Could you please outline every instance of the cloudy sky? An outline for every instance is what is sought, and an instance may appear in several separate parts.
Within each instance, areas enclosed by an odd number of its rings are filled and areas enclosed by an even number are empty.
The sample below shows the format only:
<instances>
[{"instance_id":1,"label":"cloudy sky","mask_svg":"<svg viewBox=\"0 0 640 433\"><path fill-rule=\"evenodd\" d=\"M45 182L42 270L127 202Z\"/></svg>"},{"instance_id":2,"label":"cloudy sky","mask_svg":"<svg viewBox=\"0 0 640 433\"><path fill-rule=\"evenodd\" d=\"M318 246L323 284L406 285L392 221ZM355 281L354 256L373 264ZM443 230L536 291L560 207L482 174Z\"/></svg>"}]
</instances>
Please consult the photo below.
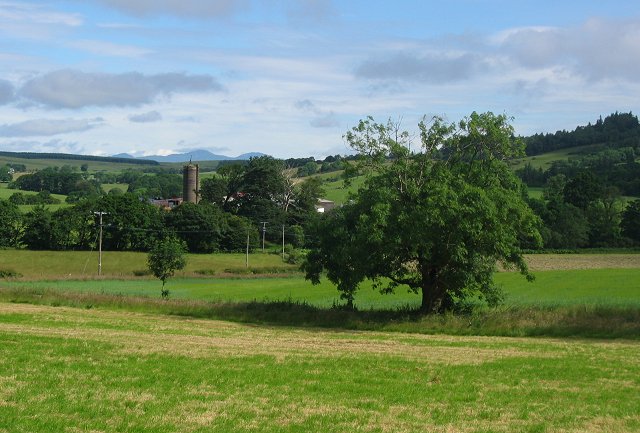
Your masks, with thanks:
<instances>
[{"instance_id":1,"label":"cloudy sky","mask_svg":"<svg viewBox=\"0 0 640 433\"><path fill-rule=\"evenodd\" d=\"M640 102L640 2L633 0L437 0L136 0L0 1L0 150L111 155L123 152L135 154L165 154L201 149L233 156L254 150L280 157L324 156L347 151L341 135L367 114L379 120L399 119L411 130L422 116L444 115L452 122L476 110L513 115L517 133L524 135L572 128L616 111L637 113Z\"/></svg>"}]
</instances>

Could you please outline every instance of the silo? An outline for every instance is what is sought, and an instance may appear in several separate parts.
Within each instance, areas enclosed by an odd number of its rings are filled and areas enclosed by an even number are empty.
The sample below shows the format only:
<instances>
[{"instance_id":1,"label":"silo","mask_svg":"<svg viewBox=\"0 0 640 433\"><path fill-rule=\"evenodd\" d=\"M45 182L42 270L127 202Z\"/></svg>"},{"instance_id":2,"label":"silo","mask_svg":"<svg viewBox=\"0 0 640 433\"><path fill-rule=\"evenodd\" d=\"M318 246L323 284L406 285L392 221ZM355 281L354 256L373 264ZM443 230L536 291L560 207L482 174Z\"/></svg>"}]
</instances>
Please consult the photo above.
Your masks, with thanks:
<instances>
[{"instance_id":1,"label":"silo","mask_svg":"<svg viewBox=\"0 0 640 433\"><path fill-rule=\"evenodd\" d=\"M199 165L188 164L183 167L183 202L197 203L199 198Z\"/></svg>"}]
</instances>

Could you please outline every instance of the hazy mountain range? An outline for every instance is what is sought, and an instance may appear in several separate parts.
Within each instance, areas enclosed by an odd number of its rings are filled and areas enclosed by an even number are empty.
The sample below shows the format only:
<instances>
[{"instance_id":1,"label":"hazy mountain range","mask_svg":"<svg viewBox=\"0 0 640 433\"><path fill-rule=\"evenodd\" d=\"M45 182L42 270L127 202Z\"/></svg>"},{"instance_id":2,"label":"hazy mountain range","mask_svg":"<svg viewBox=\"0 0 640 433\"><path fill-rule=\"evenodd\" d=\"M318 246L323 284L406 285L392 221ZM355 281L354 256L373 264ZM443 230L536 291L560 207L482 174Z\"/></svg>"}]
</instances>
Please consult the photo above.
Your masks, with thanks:
<instances>
[{"instance_id":1,"label":"hazy mountain range","mask_svg":"<svg viewBox=\"0 0 640 433\"><path fill-rule=\"evenodd\" d=\"M122 158L154 160L160 162L174 162L203 161L241 160L247 160L253 157L265 156L265 154L258 152L245 153L235 157L231 157L224 155L215 154L206 150L194 150L194 151L182 153L178 153L164 156L158 155L153 155L140 157L136 157L126 153L115 154L113 157Z\"/></svg>"}]
</instances>

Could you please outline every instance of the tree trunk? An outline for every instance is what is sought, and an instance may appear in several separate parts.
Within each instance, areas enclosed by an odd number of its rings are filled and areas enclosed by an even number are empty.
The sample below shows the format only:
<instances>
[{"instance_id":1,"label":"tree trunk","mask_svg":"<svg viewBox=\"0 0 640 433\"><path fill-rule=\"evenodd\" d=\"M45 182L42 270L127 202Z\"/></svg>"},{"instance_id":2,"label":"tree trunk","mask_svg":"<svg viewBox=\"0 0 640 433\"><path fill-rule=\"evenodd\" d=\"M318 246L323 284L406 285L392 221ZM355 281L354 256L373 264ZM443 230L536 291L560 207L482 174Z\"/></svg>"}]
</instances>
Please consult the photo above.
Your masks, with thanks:
<instances>
[{"instance_id":1,"label":"tree trunk","mask_svg":"<svg viewBox=\"0 0 640 433\"><path fill-rule=\"evenodd\" d=\"M421 285L422 301L420 309L423 313L432 313L438 311L442 296L437 280L437 271L431 268L426 263L420 265L421 273Z\"/></svg>"},{"instance_id":2,"label":"tree trunk","mask_svg":"<svg viewBox=\"0 0 640 433\"><path fill-rule=\"evenodd\" d=\"M434 276L432 271L426 279L423 278L423 282L421 287L422 299L420 310L425 313L438 313L442 312L445 306L444 299L445 294L439 285L435 276Z\"/></svg>"}]
</instances>

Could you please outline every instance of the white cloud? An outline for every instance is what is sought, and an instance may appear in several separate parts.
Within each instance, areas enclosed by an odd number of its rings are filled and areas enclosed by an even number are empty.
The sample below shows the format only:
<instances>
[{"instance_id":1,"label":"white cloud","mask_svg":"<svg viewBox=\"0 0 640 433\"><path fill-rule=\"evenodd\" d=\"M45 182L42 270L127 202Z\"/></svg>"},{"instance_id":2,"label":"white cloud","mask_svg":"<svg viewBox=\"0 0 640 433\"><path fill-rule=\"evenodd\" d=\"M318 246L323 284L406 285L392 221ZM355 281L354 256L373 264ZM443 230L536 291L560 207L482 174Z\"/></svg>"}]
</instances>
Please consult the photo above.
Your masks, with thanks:
<instances>
[{"instance_id":1,"label":"white cloud","mask_svg":"<svg viewBox=\"0 0 640 433\"><path fill-rule=\"evenodd\" d=\"M310 126L317 128L334 128L340 126L339 120L333 111L325 114L320 115L310 121Z\"/></svg>"},{"instance_id":2,"label":"white cloud","mask_svg":"<svg viewBox=\"0 0 640 433\"><path fill-rule=\"evenodd\" d=\"M419 82L427 84L437 84L463 82L482 77L492 80L498 77L511 76L516 80L527 71L545 70L560 76L568 72L573 76L591 81L621 79L640 83L640 18L621 20L592 19L577 27L527 27L508 29L486 37L452 37L425 41L421 44L398 44L398 49L390 49L391 44L386 44L383 49L372 53L369 59L362 61L355 70L354 77L379 82Z\"/></svg>"},{"instance_id":3,"label":"white cloud","mask_svg":"<svg viewBox=\"0 0 640 433\"><path fill-rule=\"evenodd\" d=\"M20 152L26 149L30 152L58 153L79 154L87 154L86 148L77 142L65 141L55 139L44 142L38 141L27 141L23 140L15 141L6 141L2 142L2 147L4 150Z\"/></svg>"},{"instance_id":4,"label":"white cloud","mask_svg":"<svg viewBox=\"0 0 640 433\"><path fill-rule=\"evenodd\" d=\"M532 28L514 29L503 35L500 50L518 64L528 68L542 68L553 67L567 69L575 75L591 80L616 79L623 79L631 81L640 81L640 19L617 20L592 19L577 27L559 28Z\"/></svg>"},{"instance_id":5,"label":"white cloud","mask_svg":"<svg viewBox=\"0 0 640 433\"><path fill-rule=\"evenodd\" d=\"M128 116L129 121L136 123L145 123L156 122L162 120L162 116L159 112L154 110L149 112L133 115Z\"/></svg>"},{"instance_id":6,"label":"white cloud","mask_svg":"<svg viewBox=\"0 0 640 433\"><path fill-rule=\"evenodd\" d=\"M153 51L149 49L128 45L117 44L105 41L81 39L82 40L75 40L69 44L70 47L79 49L100 56L108 56L134 58L141 57L152 53Z\"/></svg>"},{"instance_id":7,"label":"white cloud","mask_svg":"<svg viewBox=\"0 0 640 433\"><path fill-rule=\"evenodd\" d=\"M0 22L27 22L46 25L51 24L75 27L79 26L83 24L83 19L79 14L73 13L68 13L56 12L49 10L42 6L28 3L8 2L0 1Z\"/></svg>"},{"instance_id":8,"label":"white cloud","mask_svg":"<svg viewBox=\"0 0 640 433\"><path fill-rule=\"evenodd\" d=\"M291 22L303 24L323 22L335 16L337 13L331 0L293 0L288 3L287 15Z\"/></svg>"},{"instance_id":9,"label":"white cloud","mask_svg":"<svg viewBox=\"0 0 640 433\"><path fill-rule=\"evenodd\" d=\"M310 126L317 128L330 128L340 126L339 119L333 111L328 111L318 108L313 102L308 99L299 100L294 103L295 108L301 111L313 114L314 118L309 121Z\"/></svg>"},{"instance_id":10,"label":"white cloud","mask_svg":"<svg viewBox=\"0 0 640 433\"><path fill-rule=\"evenodd\" d=\"M14 99L14 88L12 84L8 81L0 79L0 105L8 103Z\"/></svg>"},{"instance_id":11,"label":"white cloud","mask_svg":"<svg viewBox=\"0 0 640 433\"><path fill-rule=\"evenodd\" d=\"M172 15L189 18L215 18L228 16L244 10L248 7L250 2L247 0L212 0L208 1L196 0L100 0L101 3L135 16L166 15Z\"/></svg>"},{"instance_id":12,"label":"white cloud","mask_svg":"<svg viewBox=\"0 0 640 433\"><path fill-rule=\"evenodd\" d=\"M42 136L50 136L74 132L80 132L95 128L104 122L100 117L95 119L83 119L79 120L71 119L36 119L10 124L0 125L0 137L19 137Z\"/></svg>"},{"instance_id":13,"label":"white cloud","mask_svg":"<svg viewBox=\"0 0 640 433\"><path fill-rule=\"evenodd\" d=\"M436 53L428 55L418 55L400 52L392 54L381 59L370 59L362 63L356 70L356 77L379 80L403 80L423 82L436 84L454 82L468 79L486 67L483 57L472 53L455 54L445 53Z\"/></svg>"},{"instance_id":14,"label":"white cloud","mask_svg":"<svg viewBox=\"0 0 640 433\"><path fill-rule=\"evenodd\" d=\"M23 85L19 93L24 98L51 108L78 108L88 106L137 106L151 102L159 96L169 96L176 93L220 91L223 87L210 75L190 75L182 73L170 73L151 75L145 75L135 72L119 74L89 73L68 69L48 73L30 80Z\"/></svg>"}]
</instances>

